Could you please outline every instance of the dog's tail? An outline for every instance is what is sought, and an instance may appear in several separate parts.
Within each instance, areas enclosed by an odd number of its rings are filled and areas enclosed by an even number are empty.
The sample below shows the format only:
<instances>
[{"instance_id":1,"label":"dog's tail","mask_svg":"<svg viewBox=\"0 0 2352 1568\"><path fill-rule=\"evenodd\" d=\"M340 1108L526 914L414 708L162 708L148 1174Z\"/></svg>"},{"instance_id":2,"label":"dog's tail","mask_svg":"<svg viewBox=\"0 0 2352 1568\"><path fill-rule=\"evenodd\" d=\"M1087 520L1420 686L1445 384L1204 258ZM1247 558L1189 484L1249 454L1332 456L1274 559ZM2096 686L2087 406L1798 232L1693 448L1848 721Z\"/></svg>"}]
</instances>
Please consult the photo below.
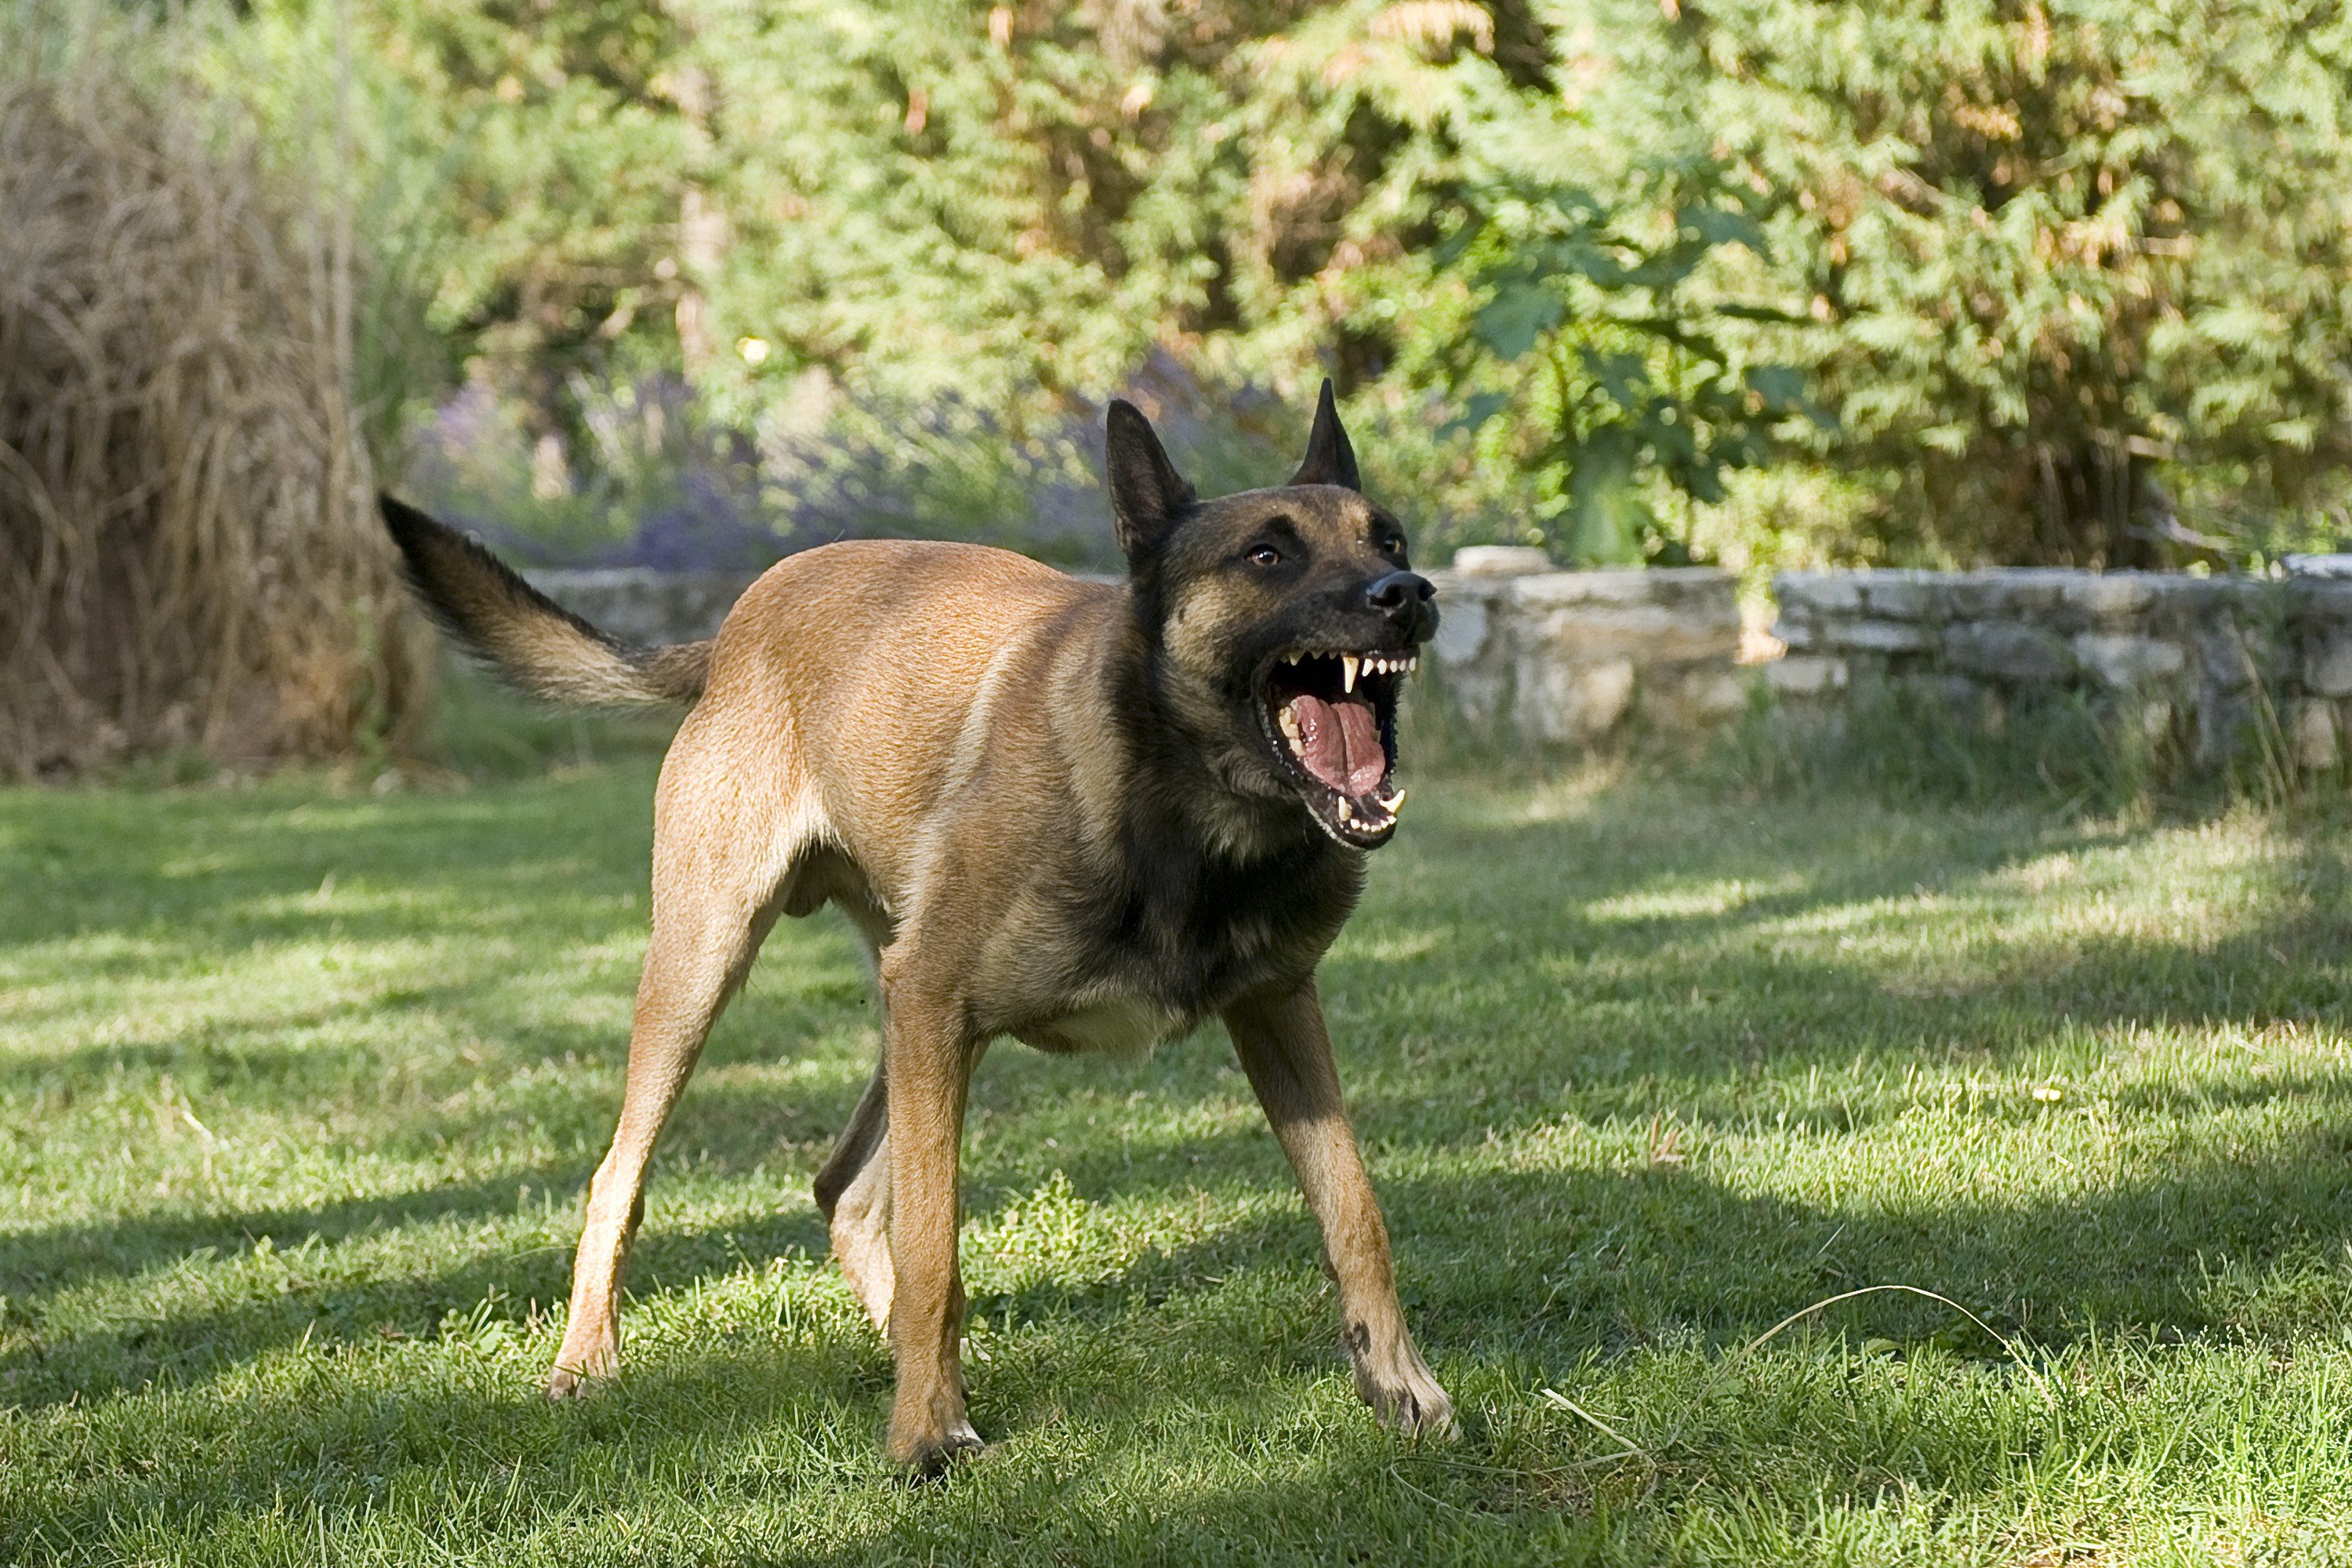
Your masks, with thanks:
<instances>
[{"instance_id":1,"label":"dog's tail","mask_svg":"<svg viewBox=\"0 0 2352 1568\"><path fill-rule=\"evenodd\" d=\"M379 503L386 525L402 555L408 581L436 619L461 646L512 684L534 695L566 702L611 705L691 702L700 696L707 682L712 643L707 640L648 650L621 642L551 601L479 544L416 510L383 495Z\"/></svg>"}]
</instances>

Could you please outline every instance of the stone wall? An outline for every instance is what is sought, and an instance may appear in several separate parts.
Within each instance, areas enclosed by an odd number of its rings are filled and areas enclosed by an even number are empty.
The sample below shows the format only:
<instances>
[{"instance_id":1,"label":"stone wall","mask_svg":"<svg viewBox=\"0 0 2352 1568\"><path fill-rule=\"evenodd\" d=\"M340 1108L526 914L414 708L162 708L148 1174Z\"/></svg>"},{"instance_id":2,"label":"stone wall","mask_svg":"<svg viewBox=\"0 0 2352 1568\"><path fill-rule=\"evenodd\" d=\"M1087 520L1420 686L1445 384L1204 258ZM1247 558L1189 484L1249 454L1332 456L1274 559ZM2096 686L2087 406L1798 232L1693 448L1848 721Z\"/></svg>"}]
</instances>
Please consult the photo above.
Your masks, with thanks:
<instances>
[{"instance_id":1,"label":"stone wall","mask_svg":"<svg viewBox=\"0 0 2352 1568\"><path fill-rule=\"evenodd\" d=\"M1775 584L1780 616L1773 632L1788 651L1766 669L1771 688L1792 704L1834 707L1862 689L1929 686L1958 710L1975 710L2053 694L2078 693L2119 711L2127 707L2152 731L2176 726L2203 765L2219 762L2271 722L2306 767L2333 765L2352 709L2352 583L2318 576L2200 578L2164 574L1996 568L1964 573L1884 572L1783 574Z\"/></svg>"},{"instance_id":2,"label":"stone wall","mask_svg":"<svg viewBox=\"0 0 2352 1568\"><path fill-rule=\"evenodd\" d=\"M1653 731L1690 731L1737 713L1746 698L1737 664L1742 626L1732 576L1714 568L1559 571L1532 549L1465 549L1451 570L1431 573L1439 588L1440 624L1415 701L1434 705L1444 721L1486 741L1581 744L1601 741L1635 723Z\"/></svg>"},{"instance_id":3,"label":"stone wall","mask_svg":"<svg viewBox=\"0 0 2352 1568\"><path fill-rule=\"evenodd\" d=\"M1465 548L1451 569L1436 572L1442 622L1414 694L1416 706L1454 731L1493 742L1590 744L1626 731L1691 732L1736 716L1759 680L1795 716L1833 714L1864 691L1931 689L1958 710L1990 712L2010 702L2078 693L2189 737L2197 761L2210 764L2243 744L2251 725L2273 724L2305 767L2333 766L2352 742L2352 578L2315 570L2278 579L2022 569L1945 573L1895 571L1784 574L1775 583L1782 657L1743 668L1741 619L1731 576L1712 568L1559 572L1537 551ZM531 580L559 601L618 636L653 645L709 636L751 576L608 571L533 573Z\"/></svg>"}]
</instances>

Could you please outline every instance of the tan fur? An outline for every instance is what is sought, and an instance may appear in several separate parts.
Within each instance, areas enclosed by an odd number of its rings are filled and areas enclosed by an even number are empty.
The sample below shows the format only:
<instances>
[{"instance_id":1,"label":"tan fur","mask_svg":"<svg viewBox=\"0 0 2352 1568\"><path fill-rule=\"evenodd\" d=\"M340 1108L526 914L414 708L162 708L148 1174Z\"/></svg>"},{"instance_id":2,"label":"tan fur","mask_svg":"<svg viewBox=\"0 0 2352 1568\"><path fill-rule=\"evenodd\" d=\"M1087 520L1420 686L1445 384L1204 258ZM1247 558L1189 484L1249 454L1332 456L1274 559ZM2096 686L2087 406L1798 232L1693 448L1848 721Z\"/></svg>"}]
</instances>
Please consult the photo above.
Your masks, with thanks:
<instances>
[{"instance_id":1,"label":"tan fur","mask_svg":"<svg viewBox=\"0 0 2352 1568\"><path fill-rule=\"evenodd\" d=\"M550 605L488 552L412 509L385 497L381 504L387 525L401 548L409 577L438 620L475 653L517 686L551 700L603 706L625 706L690 701L702 691L713 644L706 640L654 650L633 649L604 637L584 622Z\"/></svg>"},{"instance_id":2,"label":"tan fur","mask_svg":"<svg viewBox=\"0 0 2352 1568\"><path fill-rule=\"evenodd\" d=\"M1353 861L1312 836L1286 786L1251 775L1246 745L1203 764L1234 783L1144 803L1118 692L1139 665L1136 589L1083 584L1018 555L954 544L858 541L811 550L775 565L737 604L708 654L707 680L664 763L655 804L652 932L636 1002L624 1102L612 1148L592 1182L567 1326L548 1392L561 1397L617 1367L619 1286L655 1142L716 1018L776 918L837 903L873 946L884 1006L883 1059L816 1187L843 1268L895 1352L898 1379L887 1447L898 1460L924 1468L979 1441L965 1415L959 1339L963 1297L957 1258L958 1157L971 1074L990 1040L1007 1035L1057 1051L1140 1049L1198 1021L1125 968L1080 973L1105 933L1073 917L1071 889L1118 888L1159 816L1184 816L1193 836L1245 862L1260 844L1307 845L1338 892L1291 933L1268 935L1243 991L1213 998L1323 1231L1360 1386L1381 1416L1415 1429L1450 1430L1451 1405L1420 1358L1398 1310L1386 1234L1347 1122L1312 973L1354 893ZM519 602L473 560L413 526L402 542L448 621L537 689L597 697L653 689L658 662L620 651L550 606ZM1216 668L1242 627L1274 612L1239 576L1174 563L1185 586L1168 609L1167 653L1149 664L1173 712L1232 726L1214 697ZM1269 495L1342 571L1372 559L1374 516L1352 491L1310 485ZM1261 515L1235 500L1187 547L1202 549Z\"/></svg>"}]
</instances>

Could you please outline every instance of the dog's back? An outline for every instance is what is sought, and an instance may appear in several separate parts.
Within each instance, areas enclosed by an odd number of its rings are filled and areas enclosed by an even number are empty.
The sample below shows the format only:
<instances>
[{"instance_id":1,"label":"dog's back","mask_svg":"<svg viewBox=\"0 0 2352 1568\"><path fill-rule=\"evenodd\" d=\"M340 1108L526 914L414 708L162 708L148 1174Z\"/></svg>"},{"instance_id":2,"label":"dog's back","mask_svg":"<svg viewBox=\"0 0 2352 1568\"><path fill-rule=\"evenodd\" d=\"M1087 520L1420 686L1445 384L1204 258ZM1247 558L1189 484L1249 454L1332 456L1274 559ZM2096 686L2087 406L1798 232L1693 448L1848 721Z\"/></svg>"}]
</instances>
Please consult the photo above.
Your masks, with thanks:
<instances>
[{"instance_id":1,"label":"dog's back","mask_svg":"<svg viewBox=\"0 0 2352 1568\"><path fill-rule=\"evenodd\" d=\"M795 862L820 842L845 854L857 871L859 902L894 908L916 879L921 836L950 791L985 792L981 773L992 760L983 739L1013 735L1023 749L1098 750L1108 736L1067 733L1048 718L1005 725L1006 708L1066 706L1069 685L1094 678L1122 595L1007 551L952 542L881 540L840 542L786 556L745 591L714 639L661 648L636 647L609 637L549 600L480 546L422 513L386 498L383 509L413 584L442 626L472 655L521 689L560 700L612 706L690 702L665 769L656 816L712 819L675 823L659 835L666 847L740 845L747 832L763 853ZM965 802L995 835L1024 835L1080 803L1028 794ZM1062 767L1026 772L1029 777L1087 775L1087 758L1064 755Z\"/></svg>"},{"instance_id":2,"label":"dog's back","mask_svg":"<svg viewBox=\"0 0 2352 1568\"><path fill-rule=\"evenodd\" d=\"M1084 583L1015 553L979 546L906 541L859 541L824 546L787 557L747 591L718 635L704 706L713 725L781 706L795 726L792 740L842 840L884 860L914 826L929 818L943 792L978 763L971 748L992 706L1031 702L1078 664L1118 605L1118 590Z\"/></svg>"}]
</instances>

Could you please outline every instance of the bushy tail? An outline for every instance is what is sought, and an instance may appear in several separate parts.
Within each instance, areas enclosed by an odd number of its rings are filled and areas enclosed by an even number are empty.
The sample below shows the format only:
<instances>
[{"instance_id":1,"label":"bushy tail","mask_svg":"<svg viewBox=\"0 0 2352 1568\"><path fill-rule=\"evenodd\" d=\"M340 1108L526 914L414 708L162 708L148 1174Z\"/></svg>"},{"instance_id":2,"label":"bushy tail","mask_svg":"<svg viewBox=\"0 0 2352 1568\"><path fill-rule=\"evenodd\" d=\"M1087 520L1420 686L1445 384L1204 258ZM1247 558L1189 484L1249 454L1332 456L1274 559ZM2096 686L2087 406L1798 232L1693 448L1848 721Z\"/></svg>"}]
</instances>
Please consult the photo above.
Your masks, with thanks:
<instances>
[{"instance_id":1,"label":"bushy tail","mask_svg":"<svg viewBox=\"0 0 2352 1568\"><path fill-rule=\"evenodd\" d=\"M706 686L712 643L708 640L648 650L620 642L547 598L479 544L415 509L384 495L379 500L384 521L404 559L406 577L436 621L464 647L516 687L543 698L572 703L626 705L694 701Z\"/></svg>"}]
</instances>

